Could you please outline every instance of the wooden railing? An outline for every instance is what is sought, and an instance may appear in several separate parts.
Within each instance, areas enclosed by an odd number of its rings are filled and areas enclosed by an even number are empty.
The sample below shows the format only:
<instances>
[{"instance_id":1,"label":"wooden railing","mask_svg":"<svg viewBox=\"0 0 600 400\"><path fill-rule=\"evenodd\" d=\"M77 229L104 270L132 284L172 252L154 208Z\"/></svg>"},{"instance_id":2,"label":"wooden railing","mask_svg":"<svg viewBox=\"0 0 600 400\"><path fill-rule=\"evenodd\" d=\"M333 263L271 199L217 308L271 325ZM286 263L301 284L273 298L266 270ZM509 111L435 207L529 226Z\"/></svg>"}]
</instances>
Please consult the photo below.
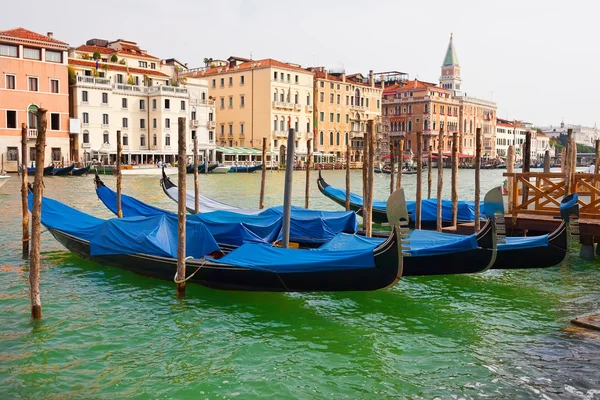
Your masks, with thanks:
<instances>
[{"instance_id":1,"label":"wooden railing","mask_svg":"<svg viewBox=\"0 0 600 400\"><path fill-rule=\"evenodd\" d=\"M559 216L560 203L565 194L565 173L548 173L530 172L528 173L504 173L508 180L509 192L508 211L515 219L519 214L525 214ZM600 218L600 174L575 173L570 183L568 193L578 192L580 210L580 217L585 218Z\"/></svg>"}]
</instances>

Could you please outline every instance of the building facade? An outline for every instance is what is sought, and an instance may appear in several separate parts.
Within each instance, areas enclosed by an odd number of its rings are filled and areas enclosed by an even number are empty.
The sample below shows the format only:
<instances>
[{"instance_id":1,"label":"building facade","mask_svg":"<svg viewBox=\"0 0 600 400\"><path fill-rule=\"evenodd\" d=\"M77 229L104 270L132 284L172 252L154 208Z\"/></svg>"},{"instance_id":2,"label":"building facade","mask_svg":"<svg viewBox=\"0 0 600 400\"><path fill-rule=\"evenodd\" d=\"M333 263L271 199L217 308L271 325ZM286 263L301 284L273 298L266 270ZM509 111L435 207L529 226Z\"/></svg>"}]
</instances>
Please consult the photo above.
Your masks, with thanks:
<instances>
[{"instance_id":1,"label":"building facade","mask_svg":"<svg viewBox=\"0 0 600 400\"><path fill-rule=\"evenodd\" d=\"M594 147L596 140L600 139L600 130L596 126L592 127L588 127L580 125L561 123L557 126L552 126L554 125L539 127L542 132L550 137L556 138L562 135L567 135L568 129L572 129L576 143L582 144L587 146Z\"/></svg>"},{"instance_id":2,"label":"building facade","mask_svg":"<svg viewBox=\"0 0 600 400\"><path fill-rule=\"evenodd\" d=\"M124 161L128 163L153 163L159 160L168 163L174 163L178 152L178 118L186 118L187 152L192 155L192 135L198 135L200 155L209 156L215 145L210 139L208 122L211 106L208 101L207 83L200 80L190 80L189 88L183 74L185 66L175 60L162 61L139 48L135 42L120 40L110 42L99 39L91 39L87 43L72 50L69 59L69 64L72 69L71 102L71 116L80 126L80 132L73 144L72 153L79 159L85 161L97 160L112 163L116 158L116 131L121 130Z\"/></svg>"},{"instance_id":3,"label":"building facade","mask_svg":"<svg viewBox=\"0 0 600 400\"><path fill-rule=\"evenodd\" d=\"M208 66L187 71L185 76L189 78L199 78L208 80L209 99L214 101L218 119L215 136L218 145L229 147L262 148L262 140L267 139L267 150L281 157L287 143L288 131L290 127L295 129L296 154L300 158L307 153L307 139L313 139L313 73L294 64L286 63L271 59L253 60L231 56L226 65L210 63Z\"/></svg>"},{"instance_id":4,"label":"building facade","mask_svg":"<svg viewBox=\"0 0 600 400\"><path fill-rule=\"evenodd\" d=\"M376 124L380 122L381 110L382 87L375 83L373 71L369 72L368 78L360 74L346 75L344 71L327 71L324 67L310 68L314 75L314 105L316 124L314 146L315 162L328 162L332 163L344 161L346 157L346 145L351 144L352 148L350 156L350 162L363 162L364 134L367 129L367 121L372 121ZM378 136L375 158L387 153L386 143Z\"/></svg>"},{"instance_id":5,"label":"building facade","mask_svg":"<svg viewBox=\"0 0 600 400\"><path fill-rule=\"evenodd\" d=\"M5 162L4 169L10 172L18 171L21 151L21 125L26 124L28 131L28 157L25 161L30 165L35 159L35 141L37 137L38 122L36 116L27 111L30 106L42 107L47 110L47 122L45 159L48 164L52 162L59 166L63 161L67 163L72 157L69 148L69 116L68 71L67 61L68 47L66 43L54 39L50 31L46 36L21 28L17 28L0 32L0 106L0 150Z\"/></svg>"}]
</instances>

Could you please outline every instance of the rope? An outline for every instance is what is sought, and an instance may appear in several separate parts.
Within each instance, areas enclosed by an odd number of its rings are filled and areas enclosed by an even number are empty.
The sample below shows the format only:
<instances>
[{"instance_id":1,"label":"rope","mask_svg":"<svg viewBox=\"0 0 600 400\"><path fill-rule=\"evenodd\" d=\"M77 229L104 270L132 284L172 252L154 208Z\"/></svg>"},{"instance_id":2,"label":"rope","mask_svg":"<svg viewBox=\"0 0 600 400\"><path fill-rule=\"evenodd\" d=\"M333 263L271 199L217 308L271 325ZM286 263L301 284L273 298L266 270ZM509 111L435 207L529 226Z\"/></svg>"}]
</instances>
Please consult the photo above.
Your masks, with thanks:
<instances>
[{"instance_id":1,"label":"rope","mask_svg":"<svg viewBox=\"0 0 600 400\"><path fill-rule=\"evenodd\" d=\"M178 284L184 283L185 282L192 278L206 263L207 261L205 260L192 274L180 281L177 280L177 271L174 277L174 282ZM189 259L193 259L193 257L189 256L184 259L184 265L185 267L185 262Z\"/></svg>"}]
</instances>

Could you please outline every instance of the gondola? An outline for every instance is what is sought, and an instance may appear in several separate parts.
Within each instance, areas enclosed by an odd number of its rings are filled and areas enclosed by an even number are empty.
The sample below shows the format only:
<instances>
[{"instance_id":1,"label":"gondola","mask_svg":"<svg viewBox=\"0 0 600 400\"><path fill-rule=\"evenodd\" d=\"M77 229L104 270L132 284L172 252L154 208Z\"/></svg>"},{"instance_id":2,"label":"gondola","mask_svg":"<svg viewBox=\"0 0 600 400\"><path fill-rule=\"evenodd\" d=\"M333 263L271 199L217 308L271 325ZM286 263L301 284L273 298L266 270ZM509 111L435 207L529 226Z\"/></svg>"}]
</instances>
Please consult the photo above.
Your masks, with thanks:
<instances>
[{"instance_id":1,"label":"gondola","mask_svg":"<svg viewBox=\"0 0 600 400\"><path fill-rule=\"evenodd\" d=\"M231 166L229 172L247 173L251 173L262 169L262 164L257 164L259 165L251 166Z\"/></svg>"},{"instance_id":2,"label":"gondola","mask_svg":"<svg viewBox=\"0 0 600 400\"><path fill-rule=\"evenodd\" d=\"M54 168L52 174L52 175L57 176L66 176L70 174L74 168L74 164L72 165L67 167L59 168Z\"/></svg>"},{"instance_id":3,"label":"gondola","mask_svg":"<svg viewBox=\"0 0 600 400\"><path fill-rule=\"evenodd\" d=\"M422 201L422 211L421 228L427 230L436 229L437 221L437 199L426 199ZM319 176L317 181L317 185L320 192L338 204L345 207L345 191L331 186L325 181L319 170ZM466 201L458 201L458 223L472 222L474 219L474 203ZM386 206L386 202L374 200L372 214L374 223L387 223ZM442 208L443 226L451 226L452 205L450 200L442 200ZM354 193L350 193L350 209L362 216L363 203L363 197ZM407 206L411 217L409 226L414 227L414 220L412 217L416 205L416 201L407 201ZM481 217L485 217L483 210L483 204L480 204Z\"/></svg>"},{"instance_id":4,"label":"gondola","mask_svg":"<svg viewBox=\"0 0 600 400\"><path fill-rule=\"evenodd\" d=\"M43 169L43 175L45 176L49 176L53 175L54 168L53 165L49 165ZM35 175L36 169L35 167L27 167L27 174L31 176ZM20 165L19 167L19 171L22 171L22 169Z\"/></svg>"},{"instance_id":5,"label":"gondola","mask_svg":"<svg viewBox=\"0 0 600 400\"><path fill-rule=\"evenodd\" d=\"M73 168L73 169L70 174L73 176L81 176L88 173L90 168L90 166L85 166L87 167L79 168Z\"/></svg>"},{"instance_id":6,"label":"gondola","mask_svg":"<svg viewBox=\"0 0 600 400\"><path fill-rule=\"evenodd\" d=\"M191 165L187 165L186 167L186 171L189 175L190 174L194 173L194 166L193 164ZM198 165L198 169L199 173L204 173L205 163L201 163L203 164Z\"/></svg>"},{"instance_id":7,"label":"gondola","mask_svg":"<svg viewBox=\"0 0 600 400\"><path fill-rule=\"evenodd\" d=\"M186 280L219 289L253 291L303 292L326 291L360 291L381 289L395 285L402 275L402 266L396 229L393 229L389 237L374 249L310 250L287 249L247 243L224 255L204 225L195 221L188 221ZM42 223L60 244L78 256L104 264L117 266L139 274L167 280L174 279L177 263L177 216L155 216L101 220L74 209L52 199L44 198L42 202Z\"/></svg>"}]
</instances>

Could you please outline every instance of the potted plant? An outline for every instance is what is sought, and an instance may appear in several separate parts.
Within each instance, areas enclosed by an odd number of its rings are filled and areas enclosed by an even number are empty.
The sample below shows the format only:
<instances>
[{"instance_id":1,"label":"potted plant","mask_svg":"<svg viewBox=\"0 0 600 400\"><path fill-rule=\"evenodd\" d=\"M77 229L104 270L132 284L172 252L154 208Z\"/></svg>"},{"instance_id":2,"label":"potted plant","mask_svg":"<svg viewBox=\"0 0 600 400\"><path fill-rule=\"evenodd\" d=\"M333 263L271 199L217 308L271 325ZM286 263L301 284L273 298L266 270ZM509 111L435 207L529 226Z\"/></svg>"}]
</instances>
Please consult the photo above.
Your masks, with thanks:
<instances>
[{"instance_id":1,"label":"potted plant","mask_svg":"<svg viewBox=\"0 0 600 400\"><path fill-rule=\"evenodd\" d=\"M118 56L116 54L112 54L111 58L110 59L111 62L116 63L118 60Z\"/></svg>"},{"instance_id":2,"label":"potted plant","mask_svg":"<svg viewBox=\"0 0 600 400\"><path fill-rule=\"evenodd\" d=\"M101 57L100 53L98 51L94 51L92 58L95 60L99 60Z\"/></svg>"}]
</instances>

